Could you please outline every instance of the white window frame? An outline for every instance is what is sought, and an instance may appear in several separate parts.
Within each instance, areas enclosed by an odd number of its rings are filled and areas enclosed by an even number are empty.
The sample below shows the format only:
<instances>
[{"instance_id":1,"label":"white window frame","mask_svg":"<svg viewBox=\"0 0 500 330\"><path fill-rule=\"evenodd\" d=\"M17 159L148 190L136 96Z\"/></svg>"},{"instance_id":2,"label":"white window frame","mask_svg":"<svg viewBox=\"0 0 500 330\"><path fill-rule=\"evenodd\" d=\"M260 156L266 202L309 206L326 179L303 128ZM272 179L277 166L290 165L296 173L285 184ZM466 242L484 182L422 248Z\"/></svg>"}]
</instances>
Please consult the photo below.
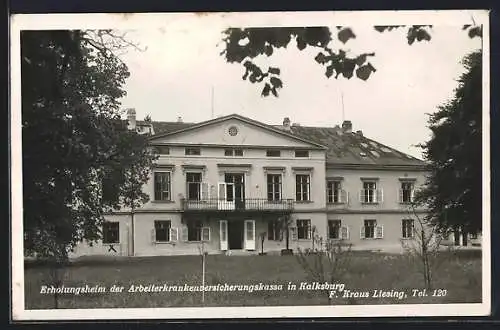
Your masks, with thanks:
<instances>
[{"instance_id":1,"label":"white window frame","mask_svg":"<svg viewBox=\"0 0 500 330\"><path fill-rule=\"evenodd\" d=\"M297 240L311 240L312 234L312 226L311 219L298 219L296 220L297 236ZM306 238L303 238L299 237L300 230L299 229L299 223L301 223L304 222L308 224L306 234Z\"/></svg>"},{"instance_id":2,"label":"white window frame","mask_svg":"<svg viewBox=\"0 0 500 330\"><path fill-rule=\"evenodd\" d=\"M154 220L153 226L154 226L153 230L152 231L152 238L155 243L168 243L172 241L173 241L172 232L172 224L171 220ZM168 238L165 240L158 240L157 237L157 223L168 223Z\"/></svg>"},{"instance_id":3,"label":"white window frame","mask_svg":"<svg viewBox=\"0 0 500 330\"><path fill-rule=\"evenodd\" d=\"M345 191L342 187L342 180L327 180L327 203L330 204L347 204L348 202L348 192ZM335 190L335 184L338 184L338 186ZM337 196L337 199L335 199L335 196Z\"/></svg>"},{"instance_id":4,"label":"white window frame","mask_svg":"<svg viewBox=\"0 0 500 330\"><path fill-rule=\"evenodd\" d=\"M118 221L106 221L103 223L102 230L102 243L105 245L120 244L120 222ZM105 236L104 234L105 230L104 225L107 224L105 225L112 224L116 224L117 226L117 241L115 242L105 242Z\"/></svg>"},{"instance_id":5,"label":"white window frame","mask_svg":"<svg viewBox=\"0 0 500 330\"><path fill-rule=\"evenodd\" d=\"M154 170L153 175L153 193L154 201L172 201L172 171L164 170ZM157 182L156 180L157 174L168 174L168 185L167 190L164 190L160 191L161 197L160 199L157 199L157 189L156 191ZM168 197L163 199L163 195L166 191L168 193Z\"/></svg>"},{"instance_id":6,"label":"white window frame","mask_svg":"<svg viewBox=\"0 0 500 330\"><path fill-rule=\"evenodd\" d=\"M331 219L327 220L327 238L330 240L341 240L342 236L341 230L342 226L342 221L339 219ZM331 237L331 233L332 235L331 228L334 227L338 227L338 237ZM334 223L332 222L336 222L340 225L336 226L330 226L330 223Z\"/></svg>"},{"instance_id":7,"label":"white window frame","mask_svg":"<svg viewBox=\"0 0 500 330\"><path fill-rule=\"evenodd\" d=\"M295 200L298 202L310 202L311 200L311 174L309 173L296 173L295 176ZM307 179L305 183L301 181L299 185L298 178L299 176L303 177L307 177ZM304 191L304 185L306 188L306 199L303 199ZM300 189L300 199L297 198L299 191L296 189Z\"/></svg>"},{"instance_id":8,"label":"white window frame","mask_svg":"<svg viewBox=\"0 0 500 330\"><path fill-rule=\"evenodd\" d=\"M401 225L402 231L401 230L402 237L400 238L405 239L414 239L415 237L415 221L412 219L402 219L401 221ZM409 220L411 223L410 232L409 230L410 235L408 237L408 228L406 228L405 223L407 223Z\"/></svg>"},{"instance_id":9,"label":"white window frame","mask_svg":"<svg viewBox=\"0 0 500 330\"><path fill-rule=\"evenodd\" d=\"M282 200L283 186L283 177L282 173L266 173L266 181L267 197L267 201L270 202L275 202L280 201ZM270 185L269 178L270 176L277 177L279 178L277 182L272 181L271 183L272 189L271 194L272 192L272 197L273 198L269 199L269 195L270 191L269 192ZM278 199L275 199L275 195L277 192L279 193L279 195ZM280 187L278 189L279 191L276 191L276 187Z\"/></svg>"},{"instance_id":10,"label":"white window frame","mask_svg":"<svg viewBox=\"0 0 500 330\"><path fill-rule=\"evenodd\" d=\"M186 171L185 175L186 191L186 199L190 201L197 201L202 200L202 190L203 176L203 172L201 171ZM198 184L198 198L196 199L190 199L190 184ZM188 175L190 175L191 174L199 174L200 176L200 181L198 182L191 181L193 182L188 181Z\"/></svg>"},{"instance_id":11,"label":"white window frame","mask_svg":"<svg viewBox=\"0 0 500 330\"><path fill-rule=\"evenodd\" d=\"M363 187L360 191L359 197L359 201L363 204L378 204L383 202L383 190L378 187L378 181L376 180L363 180L362 183ZM373 188L365 188L365 184L373 184ZM372 191L371 195L370 193L369 195L368 191Z\"/></svg>"},{"instance_id":12,"label":"white window frame","mask_svg":"<svg viewBox=\"0 0 500 330\"><path fill-rule=\"evenodd\" d=\"M207 242L211 240L211 228L208 226L204 225L202 221L198 220L200 224L199 231L199 240L189 240L189 230L190 226L187 225L189 224L185 224L182 229L182 240L185 242L195 243L198 242ZM208 239L204 239L204 232L208 234Z\"/></svg>"},{"instance_id":13,"label":"white window frame","mask_svg":"<svg viewBox=\"0 0 500 330\"><path fill-rule=\"evenodd\" d=\"M281 229L280 224L278 219L268 219L267 224L267 240L270 241L281 241L282 239L283 234ZM272 238L271 236L271 232L268 228L272 227Z\"/></svg>"},{"instance_id":14,"label":"white window frame","mask_svg":"<svg viewBox=\"0 0 500 330\"><path fill-rule=\"evenodd\" d=\"M406 180L402 180L401 182L400 180L399 199L399 203L402 204L409 204L413 203L414 199L415 183L414 181ZM404 191L408 189L403 189L404 185L405 185L408 184L410 185L410 189L409 200L407 201L404 200Z\"/></svg>"},{"instance_id":15,"label":"white window frame","mask_svg":"<svg viewBox=\"0 0 500 330\"><path fill-rule=\"evenodd\" d=\"M382 239L384 235L383 229L383 225L378 224L378 221L375 219L363 219L363 221L360 232L360 238L363 239L369 239L367 240L374 239ZM368 227L373 227L373 237L368 237L366 236L367 230ZM369 226L366 225L366 221L372 221L374 222L374 226Z\"/></svg>"}]
</instances>

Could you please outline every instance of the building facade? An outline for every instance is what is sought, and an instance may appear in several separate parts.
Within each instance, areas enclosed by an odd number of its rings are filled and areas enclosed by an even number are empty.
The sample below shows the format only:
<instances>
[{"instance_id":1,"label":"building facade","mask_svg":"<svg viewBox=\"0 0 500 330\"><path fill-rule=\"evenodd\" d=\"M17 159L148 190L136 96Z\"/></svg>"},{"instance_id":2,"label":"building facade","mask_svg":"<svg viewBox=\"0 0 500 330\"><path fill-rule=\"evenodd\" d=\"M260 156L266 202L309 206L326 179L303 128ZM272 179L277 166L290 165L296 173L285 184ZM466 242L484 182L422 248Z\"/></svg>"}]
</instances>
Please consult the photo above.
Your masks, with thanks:
<instances>
[{"instance_id":1,"label":"building facade","mask_svg":"<svg viewBox=\"0 0 500 330\"><path fill-rule=\"evenodd\" d=\"M410 206L415 190L425 182L425 165L422 161L367 138L359 131L353 132L351 123L347 121L340 127L308 127L291 124L287 117L281 125L269 125L235 114L199 123L140 122L135 120L135 111L131 108L128 113L129 127L140 133L149 134L151 144L160 155L150 180L143 188L151 200L138 210L123 209L107 217L103 229L103 241L92 245L81 243L72 256L91 255L142 256L199 254L201 250L211 253L225 253L229 251L251 253L264 252L278 252L286 248L286 232L290 249L313 248L315 244L329 240L341 240L352 245L353 249L360 249L388 251L400 250L402 240L412 239L415 225L415 214L423 214L424 210L412 210ZM288 224L289 232L280 229L283 222Z\"/></svg>"}]
</instances>

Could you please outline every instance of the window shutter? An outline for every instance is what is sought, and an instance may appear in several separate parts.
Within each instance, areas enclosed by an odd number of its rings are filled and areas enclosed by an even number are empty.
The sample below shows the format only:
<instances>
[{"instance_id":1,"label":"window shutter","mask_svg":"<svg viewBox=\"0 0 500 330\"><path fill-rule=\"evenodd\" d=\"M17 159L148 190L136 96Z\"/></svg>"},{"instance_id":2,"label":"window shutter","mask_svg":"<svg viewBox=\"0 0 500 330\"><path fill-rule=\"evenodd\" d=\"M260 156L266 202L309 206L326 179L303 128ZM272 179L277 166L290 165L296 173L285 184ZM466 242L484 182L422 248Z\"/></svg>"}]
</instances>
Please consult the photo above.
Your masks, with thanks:
<instances>
[{"instance_id":1,"label":"window shutter","mask_svg":"<svg viewBox=\"0 0 500 330\"><path fill-rule=\"evenodd\" d=\"M170 241L178 241L178 229L174 227L175 228L170 228Z\"/></svg>"},{"instance_id":2,"label":"window shutter","mask_svg":"<svg viewBox=\"0 0 500 330\"><path fill-rule=\"evenodd\" d=\"M383 238L383 226L381 225L377 226L376 227L376 238Z\"/></svg>"},{"instance_id":3,"label":"window shutter","mask_svg":"<svg viewBox=\"0 0 500 330\"><path fill-rule=\"evenodd\" d=\"M414 188L412 187L410 191L410 202L413 202L414 200Z\"/></svg>"},{"instance_id":4,"label":"window shutter","mask_svg":"<svg viewBox=\"0 0 500 330\"><path fill-rule=\"evenodd\" d=\"M345 203L348 204L349 204L349 192L348 192L344 190L345 198Z\"/></svg>"},{"instance_id":5,"label":"window shutter","mask_svg":"<svg viewBox=\"0 0 500 330\"><path fill-rule=\"evenodd\" d=\"M349 238L349 231L347 226L342 226L341 229L341 239L344 240L348 240Z\"/></svg>"},{"instance_id":6,"label":"window shutter","mask_svg":"<svg viewBox=\"0 0 500 330\"><path fill-rule=\"evenodd\" d=\"M377 192L377 198L376 202L383 203L383 189L378 189Z\"/></svg>"},{"instance_id":7,"label":"window shutter","mask_svg":"<svg viewBox=\"0 0 500 330\"><path fill-rule=\"evenodd\" d=\"M398 191L397 192L399 197L398 202L401 203L403 202L403 191L402 189L398 189Z\"/></svg>"},{"instance_id":8,"label":"window shutter","mask_svg":"<svg viewBox=\"0 0 500 330\"><path fill-rule=\"evenodd\" d=\"M202 182L200 186L201 192L201 200L203 201L207 201L209 198L209 186L207 182Z\"/></svg>"},{"instance_id":9,"label":"window shutter","mask_svg":"<svg viewBox=\"0 0 500 330\"><path fill-rule=\"evenodd\" d=\"M151 231L151 241L152 243L156 243L156 231L157 230L153 229Z\"/></svg>"},{"instance_id":10,"label":"window shutter","mask_svg":"<svg viewBox=\"0 0 500 330\"><path fill-rule=\"evenodd\" d=\"M365 227L366 226L362 225L360 231L360 238L363 239L365 238Z\"/></svg>"},{"instance_id":11,"label":"window shutter","mask_svg":"<svg viewBox=\"0 0 500 330\"><path fill-rule=\"evenodd\" d=\"M297 234L297 228L295 227L290 227L289 230L289 232L291 240L296 241L298 239Z\"/></svg>"},{"instance_id":12,"label":"window shutter","mask_svg":"<svg viewBox=\"0 0 500 330\"><path fill-rule=\"evenodd\" d=\"M188 241L188 229L185 225L181 230L182 230L181 235L182 241Z\"/></svg>"},{"instance_id":13,"label":"window shutter","mask_svg":"<svg viewBox=\"0 0 500 330\"><path fill-rule=\"evenodd\" d=\"M359 192L359 200L360 202L364 202L363 197L364 190L362 188Z\"/></svg>"},{"instance_id":14,"label":"window shutter","mask_svg":"<svg viewBox=\"0 0 500 330\"><path fill-rule=\"evenodd\" d=\"M202 241L210 241L210 227L203 227L202 230Z\"/></svg>"}]
</instances>

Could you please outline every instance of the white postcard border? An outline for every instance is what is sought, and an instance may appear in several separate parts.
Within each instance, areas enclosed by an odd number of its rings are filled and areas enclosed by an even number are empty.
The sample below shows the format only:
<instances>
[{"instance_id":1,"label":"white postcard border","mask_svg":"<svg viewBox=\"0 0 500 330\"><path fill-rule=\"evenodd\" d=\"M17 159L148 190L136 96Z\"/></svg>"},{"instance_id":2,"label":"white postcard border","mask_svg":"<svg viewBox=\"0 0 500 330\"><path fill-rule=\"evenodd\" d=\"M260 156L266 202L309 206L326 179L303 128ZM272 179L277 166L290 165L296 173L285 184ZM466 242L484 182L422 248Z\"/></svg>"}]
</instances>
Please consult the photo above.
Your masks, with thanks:
<instances>
[{"instance_id":1,"label":"white postcard border","mask_svg":"<svg viewBox=\"0 0 500 330\"><path fill-rule=\"evenodd\" d=\"M489 79L489 25L488 10L430 10L428 11L369 11L347 12L273 12L251 13L198 13L90 14L22 14L12 16L10 25L11 97L10 129L11 137L11 209L12 267L11 280L12 316L15 321L31 320L150 319L274 318L283 317L317 318L330 317L449 316L488 316L491 309L490 182L490 131L489 110L490 106ZM22 214L22 166L20 30L66 29L88 29L111 28L130 30L138 28L157 28L162 25L175 29L176 22L190 20L195 23L204 18L211 24L219 25L222 30L230 26L316 26L330 24L333 20L336 25L359 25L391 25L425 24L440 25L461 25L474 23L483 25L483 202L482 281L482 303L474 304L409 304L387 305L324 306L291 306L241 307L163 308L145 308L26 310L24 298L24 270Z\"/></svg>"}]
</instances>

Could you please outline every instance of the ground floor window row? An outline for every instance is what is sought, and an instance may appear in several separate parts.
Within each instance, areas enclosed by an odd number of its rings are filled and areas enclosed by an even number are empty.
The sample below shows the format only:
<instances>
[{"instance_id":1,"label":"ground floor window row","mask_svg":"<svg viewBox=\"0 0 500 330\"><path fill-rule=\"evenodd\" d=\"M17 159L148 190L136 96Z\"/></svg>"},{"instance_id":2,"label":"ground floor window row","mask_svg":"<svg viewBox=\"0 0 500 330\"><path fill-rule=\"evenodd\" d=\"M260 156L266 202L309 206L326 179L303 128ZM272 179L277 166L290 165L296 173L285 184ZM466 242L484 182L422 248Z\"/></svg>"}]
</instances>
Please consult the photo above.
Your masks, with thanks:
<instances>
[{"instance_id":1,"label":"ground floor window row","mask_svg":"<svg viewBox=\"0 0 500 330\"><path fill-rule=\"evenodd\" d=\"M309 219L298 219L290 229L290 236L292 240L296 239L301 240L310 240L315 235L315 231ZM345 225L340 219L336 219L332 220L328 220L327 226L326 239L341 240L346 240L350 239L350 235L349 226ZM382 239L384 236L384 232L383 225L379 224L376 219L365 219L360 227L360 239ZM415 237L414 219L401 219L401 238L407 239L411 239ZM268 240L283 240L283 232L280 228L280 222L273 220L268 222Z\"/></svg>"},{"instance_id":2,"label":"ground floor window row","mask_svg":"<svg viewBox=\"0 0 500 330\"><path fill-rule=\"evenodd\" d=\"M196 220L188 222L180 228L172 227L171 220L155 220L154 227L151 231L151 241L156 242L192 241L195 242L210 241L211 235L211 228ZM315 232L310 219L297 219L289 229L290 240L311 240ZM339 218L332 220L328 220L326 234L326 239L342 240L346 240L350 239L350 233L349 226L345 225ZM365 219L360 229L360 239L382 239L384 235L383 225L379 224L376 219ZM103 228L103 243L119 243L119 222L105 222ZM279 241L283 240L285 231L281 229L283 225L277 220L268 220L267 239L273 241ZM401 238L413 238L415 234L414 219L403 219L401 222ZM248 231L255 231L255 228L248 226ZM225 230L222 226L221 233L224 235ZM255 236L254 232L247 236Z\"/></svg>"},{"instance_id":3,"label":"ground floor window row","mask_svg":"<svg viewBox=\"0 0 500 330\"><path fill-rule=\"evenodd\" d=\"M247 244L252 247L258 235L266 234L268 241L283 241L286 231L282 230L284 224L276 220L268 220L267 225L267 232L256 233L256 227L255 220L235 221L229 225L227 220L219 220L219 239L221 243L235 240L231 245ZM173 227L170 220L154 220L154 227L151 231L151 242L156 243L164 243L180 241L191 242L207 242L211 240L211 228L199 220L191 220L179 228ZM316 229L311 223L311 219L298 219L292 222L288 232L290 241L311 240L313 237L319 239ZM338 219L331 219L327 221L326 240L351 240L350 232L354 227L351 222L348 226L344 220ZM363 219L359 231L360 239L384 239L384 227L374 219ZM107 221L103 225L103 244L120 244L120 222ZM415 239L415 221L411 219L401 219L400 224L400 239ZM459 232L455 232L452 239L458 242L463 235ZM470 234L464 239L477 240L479 236Z\"/></svg>"}]
</instances>

